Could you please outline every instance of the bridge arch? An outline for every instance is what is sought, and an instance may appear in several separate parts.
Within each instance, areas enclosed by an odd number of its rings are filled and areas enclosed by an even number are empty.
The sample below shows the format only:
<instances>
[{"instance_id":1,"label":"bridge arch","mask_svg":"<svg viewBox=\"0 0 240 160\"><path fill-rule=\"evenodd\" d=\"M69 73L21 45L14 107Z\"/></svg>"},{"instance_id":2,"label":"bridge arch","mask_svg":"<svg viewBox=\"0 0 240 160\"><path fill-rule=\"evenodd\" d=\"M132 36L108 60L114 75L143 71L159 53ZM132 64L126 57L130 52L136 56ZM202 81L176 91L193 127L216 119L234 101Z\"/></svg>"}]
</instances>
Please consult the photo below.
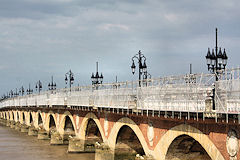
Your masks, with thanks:
<instances>
[{"instance_id":1,"label":"bridge arch","mask_svg":"<svg viewBox=\"0 0 240 160\"><path fill-rule=\"evenodd\" d=\"M39 128L39 127L43 128L44 126L43 127L44 123L44 119L41 111L40 110L36 112L35 116L36 118L35 117L37 127Z\"/></svg>"},{"instance_id":2,"label":"bridge arch","mask_svg":"<svg viewBox=\"0 0 240 160\"><path fill-rule=\"evenodd\" d=\"M30 126L34 125L33 112L31 111L29 111L29 120L28 121Z\"/></svg>"},{"instance_id":3,"label":"bridge arch","mask_svg":"<svg viewBox=\"0 0 240 160\"><path fill-rule=\"evenodd\" d=\"M46 130L49 131L51 127L55 125L55 126L57 130L57 122L55 114L51 111L49 111L47 115L45 126Z\"/></svg>"},{"instance_id":4,"label":"bridge arch","mask_svg":"<svg viewBox=\"0 0 240 160\"><path fill-rule=\"evenodd\" d=\"M74 120L72 114L68 111L64 112L64 113L61 118L60 124L58 128L58 130L60 134L64 134L65 130L64 132L65 124L66 119L67 121L68 116L73 126L73 128L76 136L77 133L76 126L74 122Z\"/></svg>"},{"instance_id":5,"label":"bridge arch","mask_svg":"<svg viewBox=\"0 0 240 160\"><path fill-rule=\"evenodd\" d=\"M115 147L117 139L118 134L120 130L123 126L127 126L128 127L134 132L138 139L146 155L151 155L151 154L146 141L142 133L142 132L136 123L132 120L129 118L126 117L119 119L114 125L110 133L108 140L108 144L111 149L115 149Z\"/></svg>"},{"instance_id":6,"label":"bridge arch","mask_svg":"<svg viewBox=\"0 0 240 160\"><path fill-rule=\"evenodd\" d=\"M21 118L20 122L23 124L26 124L26 119L25 112L23 110L21 113Z\"/></svg>"},{"instance_id":7,"label":"bridge arch","mask_svg":"<svg viewBox=\"0 0 240 160\"><path fill-rule=\"evenodd\" d=\"M89 120L93 120L97 126L99 130L101 137L104 143L106 141L106 137L104 136L104 132L99 120L95 114L91 112L87 114L86 114L81 123L80 129L79 132L79 138L83 140L87 139L86 138L86 132Z\"/></svg>"},{"instance_id":8,"label":"bridge arch","mask_svg":"<svg viewBox=\"0 0 240 160\"><path fill-rule=\"evenodd\" d=\"M16 122L20 122L20 115L21 115L20 111L16 111Z\"/></svg>"},{"instance_id":9,"label":"bridge arch","mask_svg":"<svg viewBox=\"0 0 240 160\"><path fill-rule=\"evenodd\" d=\"M11 112L10 112L12 116L12 119L11 120L15 121L15 116L13 111Z\"/></svg>"},{"instance_id":10,"label":"bridge arch","mask_svg":"<svg viewBox=\"0 0 240 160\"><path fill-rule=\"evenodd\" d=\"M10 112L8 110L7 113L7 120L11 120Z\"/></svg>"},{"instance_id":11,"label":"bridge arch","mask_svg":"<svg viewBox=\"0 0 240 160\"><path fill-rule=\"evenodd\" d=\"M4 112L4 119L8 119L8 112Z\"/></svg>"},{"instance_id":12,"label":"bridge arch","mask_svg":"<svg viewBox=\"0 0 240 160\"><path fill-rule=\"evenodd\" d=\"M169 148L173 141L178 137L184 135L186 135L196 140L203 148L211 158L213 160L224 160L223 156L213 143L209 138L209 137L196 128L189 125L183 124L176 126L167 131L161 138L154 150L154 155L156 159L165 159Z\"/></svg>"}]
</instances>

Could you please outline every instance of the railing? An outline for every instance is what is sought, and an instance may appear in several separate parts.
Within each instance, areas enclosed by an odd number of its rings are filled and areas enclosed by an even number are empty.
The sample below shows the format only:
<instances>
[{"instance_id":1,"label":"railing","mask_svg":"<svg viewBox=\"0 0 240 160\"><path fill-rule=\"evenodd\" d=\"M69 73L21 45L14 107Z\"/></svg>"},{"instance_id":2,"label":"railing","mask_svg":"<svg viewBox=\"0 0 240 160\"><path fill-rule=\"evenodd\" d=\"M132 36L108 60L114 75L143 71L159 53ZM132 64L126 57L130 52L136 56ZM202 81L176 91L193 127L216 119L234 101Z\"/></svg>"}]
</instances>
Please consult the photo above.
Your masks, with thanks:
<instances>
[{"instance_id":1,"label":"railing","mask_svg":"<svg viewBox=\"0 0 240 160\"><path fill-rule=\"evenodd\" d=\"M215 112L222 113L230 112L231 113L240 113L240 82L239 78L240 68L236 69L226 70L226 72L219 77L219 81L215 83L215 75L211 74L197 74L174 76L152 79L148 79L140 82L142 87L138 87L138 81L130 82L125 82L108 84L104 84L96 86L87 86L73 87L71 90L67 89L60 89L53 91L46 91L39 94L34 94L7 99L0 102L0 107L23 106L51 106L86 106L110 108L133 109L145 110L168 111L199 112L206 112L206 100L210 98L213 93L214 86L216 90L215 98L216 110Z\"/></svg>"},{"instance_id":2,"label":"railing","mask_svg":"<svg viewBox=\"0 0 240 160\"><path fill-rule=\"evenodd\" d=\"M216 111L219 113L236 113L236 114L240 113L240 68L235 68L233 69L229 69L224 72L219 78L220 78L220 80L216 82Z\"/></svg>"}]
</instances>

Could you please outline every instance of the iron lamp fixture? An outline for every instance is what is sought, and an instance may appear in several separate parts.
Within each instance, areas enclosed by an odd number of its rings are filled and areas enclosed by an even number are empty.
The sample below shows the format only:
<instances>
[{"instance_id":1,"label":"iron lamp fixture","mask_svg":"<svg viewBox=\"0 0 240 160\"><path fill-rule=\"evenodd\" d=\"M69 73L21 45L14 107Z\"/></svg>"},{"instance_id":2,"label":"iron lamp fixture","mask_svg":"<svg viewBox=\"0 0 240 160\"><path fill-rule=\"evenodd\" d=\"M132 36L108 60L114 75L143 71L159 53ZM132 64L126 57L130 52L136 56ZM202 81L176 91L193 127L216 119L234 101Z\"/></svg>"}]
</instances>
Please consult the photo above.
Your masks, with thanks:
<instances>
[{"instance_id":1,"label":"iron lamp fixture","mask_svg":"<svg viewBox=\"0 0 240 160\"><path fill-rule=\"evenodd\" d=\"M65 82L67 86L67 83L69 83L70 91L71 93L71 87L74 82L74 75L72 71L70 69L65 75ZM68 81L69 81L70 82L68 82Z\"/></svg>"},{"instance_id":2,"label":"iron lamp fixture","mask_svg":"<svg viewBox=\"0 0 240 160\"><path fill-rule=\"evenodd\" d=\"M208 71L210 71L212 73L216 74L216 81L218 81L218 75L224 71L226 67L228 58L228 56L227 56L225 48L224 47L223 53L221 47L220 47L218 51L217 38L217 31L218 31L216 27L216 42L215 51L213 48L211 53L210 48L208 48L207 55L205 56L207 65L208 67Z\"/></svg>"},{"instance_id":3,"label":"iron lamp fixture","mask_svg":"<svg viewBox=\"0 0 240 160\"><path fill-rule=\"evenodd\" d=\"M96 86L103 83L103 76L102 72L100 76L98 70L98 62L96 62L96 71L95 76L93 72L91 76L92 85L96 85ZM98 87L95 88L98 89Z\"/></svg>"},{"instance_id":4,"label":"iron lamp fixture","mask_svg":"<svg viewBox=\"0 0 240 160\"><path fill-rule=\"evenodd\" d=\"M131 67L132 71L132 74L135 74L136 66L134 60L135 59L137 60L139 71L139 87L141 87L141 79L143 79L143 80L147 78L148 73L147 72L146 58L141 52L141 51L140 49L137 55L136 53L136 55L132 57L132 63Z\"/></svg>"}]
</instances>

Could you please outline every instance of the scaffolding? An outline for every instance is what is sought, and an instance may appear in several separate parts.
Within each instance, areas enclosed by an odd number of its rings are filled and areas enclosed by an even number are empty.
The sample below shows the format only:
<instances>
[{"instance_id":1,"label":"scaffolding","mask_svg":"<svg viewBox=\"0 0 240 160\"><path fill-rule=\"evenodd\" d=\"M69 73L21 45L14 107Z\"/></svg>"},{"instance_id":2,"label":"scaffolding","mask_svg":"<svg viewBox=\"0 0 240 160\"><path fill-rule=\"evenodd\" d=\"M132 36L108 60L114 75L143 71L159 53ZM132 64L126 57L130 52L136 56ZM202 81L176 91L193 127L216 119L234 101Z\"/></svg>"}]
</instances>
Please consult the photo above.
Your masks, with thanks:
<instances>
[{"instance_id":1,"label":"scaffolding","mask_svg":"<svg viewBox=\"0 0 240 160\"><path fill-rule=\"evenodd\" d=\"M240 109L240 80L239 78L240 68L233 69L227 70L225 72L219 75L219 81L215 82L215 74L190 74L184 75L163 77L163 78L148 79L140 81L142 87L138 87L139 81L123 82L116 83L74 87L70 89L60 89L53 91L46 91L39 94L33 94L5 99L0 102L0 107L20 107L22 106L27 107L32 106L36 107L43 106L73 106L96 107L106 108L129 109L143 110L162 111L191 112L205 112L228 113L239 113ZM214 102L216 107L214 111L212 109L212 105ZM215 97L213 97L213 90L215 87Z\"/></svg>"}]
</instances>

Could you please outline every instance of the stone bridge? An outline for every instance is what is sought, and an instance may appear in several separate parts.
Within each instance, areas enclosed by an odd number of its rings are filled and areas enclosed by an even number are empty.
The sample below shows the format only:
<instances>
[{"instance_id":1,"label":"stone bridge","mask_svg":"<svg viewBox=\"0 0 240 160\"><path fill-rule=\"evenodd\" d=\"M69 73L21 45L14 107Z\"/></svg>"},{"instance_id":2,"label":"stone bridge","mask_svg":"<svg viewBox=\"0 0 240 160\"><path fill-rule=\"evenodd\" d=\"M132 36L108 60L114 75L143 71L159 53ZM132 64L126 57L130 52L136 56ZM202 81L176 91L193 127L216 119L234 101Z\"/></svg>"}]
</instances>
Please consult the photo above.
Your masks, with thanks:
<instances>
[{"instance_id":1,"label":"stone bridge","mask_svg":"<svg viewBox=\"0 0 240 160\"><path fill-rule=\"evenodd\" d=\"M208 118L196 120L196 115L191 115L188 120L186 115L183 113L181 120L176 113L172 116L170 112L158 114L154 113L149 116L144 113L142 114L134 112L127 113L125 110L120 110L119 114L115 109L94 109L90 107L73 107L68 109L64 108L41 108L33 107L29 108L23 107L17 107L15 108L5 108L0 111L1 122L11 127L23 132L28 132L28 134L38 136L38 139L49 139L51 145L68 144L68 152L96 152L95 157L96 160L112 160L117 156L124 156L132 153L137 160L136 154L138 154L146 159L164 160L172 156L168 152L175 147L177 149L184 145L181 151L188 155L195 153L202 154L208 158L214 160L240 159L238 152L239 138L239 123L233 119L229 119L227 124L226 119L219 119L217 124L214 119ZM187 144L183 144L187 140Z\"/></svg>"}]
</instances>

